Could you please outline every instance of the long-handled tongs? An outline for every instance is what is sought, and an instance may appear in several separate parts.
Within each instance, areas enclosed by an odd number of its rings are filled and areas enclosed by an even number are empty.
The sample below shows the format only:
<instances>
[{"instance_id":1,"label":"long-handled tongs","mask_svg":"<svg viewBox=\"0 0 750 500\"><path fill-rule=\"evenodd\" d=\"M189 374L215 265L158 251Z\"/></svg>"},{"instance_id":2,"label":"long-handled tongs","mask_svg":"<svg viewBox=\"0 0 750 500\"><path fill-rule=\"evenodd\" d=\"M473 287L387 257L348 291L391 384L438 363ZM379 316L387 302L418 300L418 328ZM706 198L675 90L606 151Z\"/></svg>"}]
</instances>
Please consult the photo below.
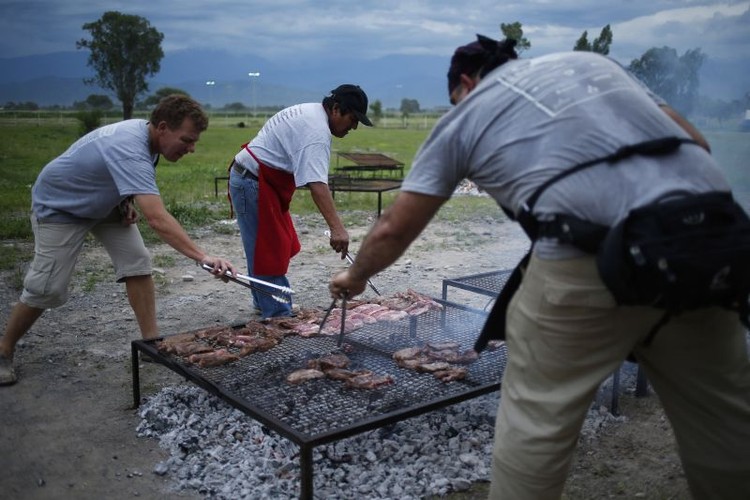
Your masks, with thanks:
<instances>
[{"instance_id":1,"label":"long-handled tongs","mask_svg":"<svg viewBox=\"0 0 750 500\"><path fill-rule=\"evenodd\" d=\"M229 280L261 293L269 295L276 301L287 304L291 302L291 295L295 293L291 288L279 285L238 273L233 275L230 271L226 271L224 275ZM204 263L200 265L205 271L213 272L213 267ZM273 291L263 287L270 287Z\"/></svg>"},{"instance_id":2,"label":"long-handled tongs","mask_svg":"<svg viewBox=\"0 0 750 500\"><path fill-rule=\"evenodd\" d=\"M342 303L341 307L342 311L341 320L341 325L337 343L337 347L341 347L343 340L345 332L346 309L346 303L347 299L346 295L342 295ZM331 313L335 307L338 299L334 298L331 304L327 310L319 326L319 331L323 331L322 330Z\"/></svg>"},{"instance_id":3,"label":"long-handled tongs","mask_svg":"<svg viewBox=\"0 0 750 500\"><path fill-rule=\"evenodd\" d=\"M381 294L370 279L368 279L367 282L370 287L376 294L380 296ZM346 260L348 261L350 265L354 263L354 259L350 252L346 251L345 256ZM331 233L327 230L323 233L330 238Z\"/></svg>"}]
</instances>

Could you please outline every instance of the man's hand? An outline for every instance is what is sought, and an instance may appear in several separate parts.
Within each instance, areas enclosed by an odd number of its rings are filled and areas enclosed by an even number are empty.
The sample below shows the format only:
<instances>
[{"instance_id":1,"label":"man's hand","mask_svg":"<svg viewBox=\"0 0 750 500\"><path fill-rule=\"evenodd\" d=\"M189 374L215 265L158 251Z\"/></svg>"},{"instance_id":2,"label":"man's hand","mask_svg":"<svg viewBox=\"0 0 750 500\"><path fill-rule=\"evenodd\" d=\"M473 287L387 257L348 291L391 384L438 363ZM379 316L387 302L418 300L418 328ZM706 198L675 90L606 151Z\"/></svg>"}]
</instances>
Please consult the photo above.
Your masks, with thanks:
<instances>
[{"instance_id":1,"label":"man's hand","mask_svg":"<svg viewBox=\"0 0 750 500\"><path fill-rule=\"evenodd\" d=\"M329 241L330 245L336 252L341 254L342 261L345 258L348 251L349 239L348 233L345 229L341 228L340 230L327 232L329 235L330 240Z\"/></svg>"},{"instance_id":2,"label":"man's hand","mask_svg":"<svg viewBox=\"0 0 750 500\"><path fill-rule=\"evenodd\" d=\"M216 257L211 256L207 256L200 261L201 264L205 264L212 267L211 273L215 275L216 277L221 278L226 274L226 271L229 271L232 275L236 275L237 273L233 265L227 260ZM226 279L223 281L227 281Z\"/></svg>"},{"instance_id":3,"label":"man's hand","mask_svg":"<svg viewBox=\"0 0 750 500\"><path fill-rule=\"evenodd\" d=\"M329 285L329 289L332 298L342 298L344 297L351 298L360 294L365 290L367 283L367 279L360 280L354 278L348 269L333 277Z\"/></svg>"}]
</instances>

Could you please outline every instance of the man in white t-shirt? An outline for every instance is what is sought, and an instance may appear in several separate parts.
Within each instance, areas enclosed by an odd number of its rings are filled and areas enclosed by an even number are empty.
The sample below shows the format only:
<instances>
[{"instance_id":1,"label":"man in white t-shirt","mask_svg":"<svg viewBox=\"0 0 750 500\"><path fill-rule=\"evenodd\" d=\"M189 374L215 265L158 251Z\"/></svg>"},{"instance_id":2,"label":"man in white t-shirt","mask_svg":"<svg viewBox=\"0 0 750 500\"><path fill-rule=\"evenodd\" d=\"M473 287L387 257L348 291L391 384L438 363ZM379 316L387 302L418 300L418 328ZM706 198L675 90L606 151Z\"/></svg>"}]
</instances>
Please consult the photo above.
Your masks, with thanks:
<instances>
[{"instance_id":1,"label":"man in white t-shirt","mask_svg":"<svg viewBox=\"0 0 750 500\"><path fill-rule=\"evenodd\" d=\"M607 228L623 219L630 210L669 197L683 198L706 192L728 193L730 188L701 134L661 100L654 97L620 65L598 54L583 52L558 53L526 60L517 59L512 39L500 42L482 38L455 51L448 76L450 100L456 106L439 121L419 151L397 197L367 235L352 266L334 277L329 287L333 297L354 296L365 290L367 279L393 263L417 237L464 177L470 179L513 215L523 214L532 193L563 171L610 155L624 147L673 136L685 142L668 155L631 155L615 163L597 162L548 186L531 213L538 221L559 215ZM618 305L597 270L596 256L557 237L537 239L519 287L508 306L506 320L493 328L505 330L508 353L496 425L490 498L516 500L560 498L581 427L598 386L633 352L657 392L673 427L689 486L695 498L745 499L750 491L750 376L745 331L735 312L716 307L693 310L670 319L648 343L649 333L665 312L653 307Z\"/></svg>"},{"instance_id":2,"label":"man in white t-shirt","mask_svg":"<svg viewBox=\"0 0 750 500\"><path fill-rule=\"evenodd\" d=\"M335 89L319 103L302 103L283 109L268 120L251 142L243 146L234 158L230 170L229 188L234 211L237 217L250 275L278 285L290 286L286 275L290 259L299 251L300 245L289 212L289 204L296 188L303 186L309 188L312 198L330 229L330 246L344 258L348 249L349 236L337 212L328 184L332 136L343 138L360 123L369 126L373 125L367 117L368 100L364 91L356 85L344 84ZM253 303L263 318L291 316L291 304L280 303L265 294L252 291Z\"/></svg>"},{"instance_id":3,"label":"man in white t-shirt","mask_svg":"<svg viewBox=\"0 0 750 500\"><path fill-rule=\"evenodd\" d=\"M156 184L155 168L160 156L173 163L193 151L201 133L208 127L208 118L195 101L182 94L164 97L153 111L149 120L131 119L99 128L82 137L43 168L33 186L31 223L35 238L35 253L24 281L24 288L19 301L11 312L4 335L0 340L0 385L8 385L17 381L12 361L16 344L46 309L58 307L68 301L68 289L77 258L89 233L99 240L108 252L114 266L116 281L125 283L128 298L143 338L156 338L158 331L151 258L136 224L138 217L136 206L151 228L170 246L198 263L212 266L214 275L221 276L227 271L235 272L234 267L225 259L209 255L193 242L178 222L165 208Z\"/></svg>"}]
</instances>

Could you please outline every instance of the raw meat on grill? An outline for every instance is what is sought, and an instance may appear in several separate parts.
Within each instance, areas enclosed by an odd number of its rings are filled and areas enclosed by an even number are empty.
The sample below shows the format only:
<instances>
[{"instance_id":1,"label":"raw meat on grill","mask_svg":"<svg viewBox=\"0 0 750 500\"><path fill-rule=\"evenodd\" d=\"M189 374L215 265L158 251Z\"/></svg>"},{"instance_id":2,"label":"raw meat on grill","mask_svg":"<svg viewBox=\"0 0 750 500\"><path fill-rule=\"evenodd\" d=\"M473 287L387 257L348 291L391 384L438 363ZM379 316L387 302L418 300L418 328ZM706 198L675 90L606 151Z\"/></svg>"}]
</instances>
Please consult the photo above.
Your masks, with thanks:
<instances>
[{"instance_id":1,"label":"raw meat on grill","mask_svg":"<svg viewBox=\"0 0 750 500\"><path fill-rule=\"evenodd\" d=\"M253 353L266 351L278 345L279 341L271 337L262 338L264 337L247 337L243 339L237 338L234 345L240 346L239 356L246 356Z\"/></svg>"},{"instance_id":2,"label":"raw meat on grill","mask_svg":"<svg viewBox=\"0 0 750 500\"><path fill-rule=\"evenodd\" d=\"M360 375L367 371L367 370L354 371L342 368L331 368L324 372L327 378L335 380L345 381L358 375Z\"/></svg>"},{"instance_id":3,"label":"raw meat on grill","mask_svg":"<svg viewBox=\"0 0 750 500\"><path fill-rule=\"evenodd\" d=\"M291 384L299 384L311 380L325 377L325 373L320 370L308 368L297 370L291 373L287 377L287 382Z\"/></svg>"},{"instance_id":4,"label":"raw meat on grill","mask_svg":"<svg viewBox=\"0 0 750 500\"><path fill-rule=\"evenodd\" d=\"M349 358L342 354L330 354L319 358L308 360L307 367L310 368L318 369L324 372L331 369L343 369L348 367L351 362Z\"/></svg>"},{"instance_id":5,"label":"raw meat on grill","mask_svg":"<svg viewBox=\"0 0 750 500\"><path fill-rule=\"evenodd\" d=\"M464 379L469 371L465 368L457 367L452 364L467 364L478 359L478 353L472 349L461 352L459 343L453 342L444 342L436 343L426 343L423 347L411 347L398 350L392 356L397 365L403 368L414 370L419 372L432 373L435 377L444 382Z\"/></svg>"},{"instance_id":6,"label":"raw meat on grill","mask_svg":"<svg viewBox=\"0 0 750 500\"><path fill-rule=\"evenodd\" d=\"M320 333L320 325L312 323L301 323L294 326L292 330L297 334L302 337L311 337L316 335Z\"/></svg>"},{"instance_id":7,"label":"raw meat on grill","mask_svg":"<svg viewBox=\"0 0 750 500\"><path fill-rule=\"evenodd\" d=\"M186 342L172 345L164 351L183 357L186 357L195 354L210 352L214 350L210 346L201 342L191 341L193 342Z\"/></svg>"},{"instance_id":8,"label":"raw meat on grill","mask_svg":"<svg viewBox=\"0 0 750 500\"><path fill-rule=\"evenodd\" d=\"M425 363L421 364L416 367L417 371L433 373L451 368L450 364L446 362L438 361L439 362Z\"/></svg>"},{"instance_id":9,"label":"raw meat on grill","mask_svg":"<svg viewBox=\"0 0 750 500\"><path fill-rule=\"evenodd\" d=\"M218 350L205 353L193 354L188 357L188 361L201 367L210 367L223 365L240 359L238 356L229 352L225 349L218 349Z\"/></svg>"},{"instance_id":10,"label":"raw meat on grill","mask_svg":"<svg viewBox=\"0 0 750 500\"><path fill-rule=\"evenodd\" d=\"M345 380L345 386L350 388L365 389L375 389L386 385L390 385L394 383L393 377L389 375L378 376L370 372L371 373L367 373L360 374Z\"/></svg>"},{"instance_id":11,"label":"raw meat on grill","mask_svg":"<svg viewBox=\"0 0 750 500\"><path fill-rule=\"evenodd\" d=\"M454 367L443 370L440 370L433 373L435 377L444 382L448 382L456 380L461 380L465 378L468 372L467 368L459 367Z\"/></svg>"}]
</instances>

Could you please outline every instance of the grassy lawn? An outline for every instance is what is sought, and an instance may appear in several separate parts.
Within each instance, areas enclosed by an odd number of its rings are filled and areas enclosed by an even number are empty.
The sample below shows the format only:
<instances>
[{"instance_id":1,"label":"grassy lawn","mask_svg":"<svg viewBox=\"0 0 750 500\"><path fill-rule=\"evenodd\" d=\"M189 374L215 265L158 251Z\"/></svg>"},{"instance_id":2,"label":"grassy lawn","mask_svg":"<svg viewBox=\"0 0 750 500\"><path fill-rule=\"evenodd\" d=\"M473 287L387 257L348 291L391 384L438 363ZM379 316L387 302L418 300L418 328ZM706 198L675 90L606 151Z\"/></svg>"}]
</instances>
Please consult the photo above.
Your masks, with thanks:
<instances>
[{"instance_id":1,"label":"grassy lawn","mask_svg":"<svg viewBox=\"0 0 750 500\"><path fill-rule=\"evenodd\" d=\"M37 176L45 164L68 148L79 136L77 120L62 115L28 119L0 120L0 208L3 216L0 220L0 240L8 244L0 259L0 268L11 269L30 258L28 253L19 252L13 245L13 240L30 240L32 235L29 221L31 188ZM186 229L209 225L228 216L228 203L225 196L225 183L220 181L218 198L214 193L214 177L226 175L228 163L241 146L253 137L263 122L244 116L212 116L210 128L203 133L194 153L175 163L161 161L157 169L157 180L165 205ZM343 139L334 138L331 165L332 171L338 164L337 152L379 152L403 162L407 173L419 146L426 138L436 119L418 119L402 128L360 127ZM488 199L459 198L451 201L441 212L441 216L460 218L487 211L487 207L495 207ZM343 211L373 210L376 204L376 195L369 193L341 193L336 196L337 207ZM307 190L297 190L291 210L296 214L317 213L316 208ZM146 226L141 224L141 230L146 241L158 241L156 235ZM396 191L383 194L383 206L387 207L396 195ZM353 222L344 217L345 223Z\"/></svg>"}]
</instances>

